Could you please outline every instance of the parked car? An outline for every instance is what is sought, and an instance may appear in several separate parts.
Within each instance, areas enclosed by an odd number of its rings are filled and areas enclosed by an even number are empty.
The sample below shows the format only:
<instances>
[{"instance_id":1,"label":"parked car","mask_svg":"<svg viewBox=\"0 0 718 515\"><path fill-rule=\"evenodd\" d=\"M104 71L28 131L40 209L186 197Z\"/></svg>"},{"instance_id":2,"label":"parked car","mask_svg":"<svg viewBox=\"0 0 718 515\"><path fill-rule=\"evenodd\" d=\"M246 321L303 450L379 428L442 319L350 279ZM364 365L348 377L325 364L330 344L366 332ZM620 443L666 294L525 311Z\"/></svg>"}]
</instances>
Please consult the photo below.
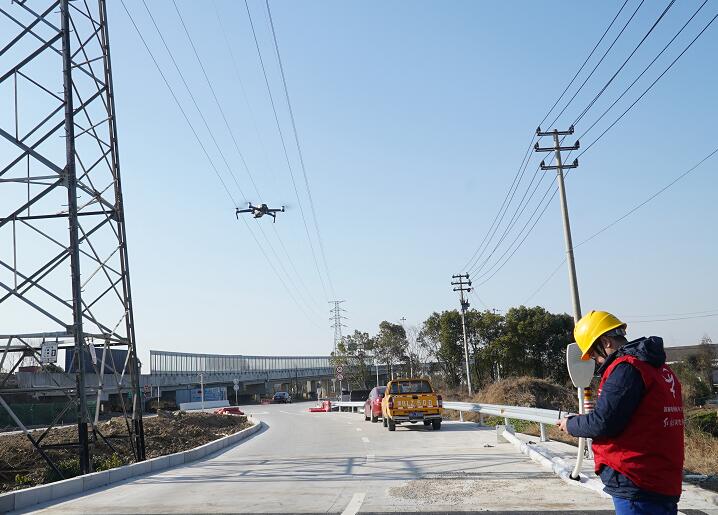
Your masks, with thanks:
<instances>
[{"instance_id":1,"label":"parked car","mask_svg":"<svg viewBox=\"0 0 718 515\"><path fill-rule=\"evenodd\" d=\"M386 386L378 386L371 390L364 404L364 415L365 421L371 420L371 422L377 422L381 416L381 400L383 399Z\"/></svg>"},{"instance_id":2,"label":"parked car","mask_svg":"<svg viewBox=\"0 0 718 515\"><path fill-rule=\"evenodd\" d=\"M274 403L290 403L292 402L290 394L287 392L276 392L273 397L271 402Z\"/></svg>"},{"instance_id":3,"label":"parked car","mask_svg":"<svg viewBox=\"0 0 718 515\"><path fill-rule=\"evenodd\" d=\"M387 385L384 397L381 401L383 424L390 431L395 431L396 425L407 422L412 423L423 422L424 426L432 426L433 430L440 430L442 421L443 401L441 395L436 394L430 382L425 379L399 379L390 381Z\"/></svg>"}]
</instances>

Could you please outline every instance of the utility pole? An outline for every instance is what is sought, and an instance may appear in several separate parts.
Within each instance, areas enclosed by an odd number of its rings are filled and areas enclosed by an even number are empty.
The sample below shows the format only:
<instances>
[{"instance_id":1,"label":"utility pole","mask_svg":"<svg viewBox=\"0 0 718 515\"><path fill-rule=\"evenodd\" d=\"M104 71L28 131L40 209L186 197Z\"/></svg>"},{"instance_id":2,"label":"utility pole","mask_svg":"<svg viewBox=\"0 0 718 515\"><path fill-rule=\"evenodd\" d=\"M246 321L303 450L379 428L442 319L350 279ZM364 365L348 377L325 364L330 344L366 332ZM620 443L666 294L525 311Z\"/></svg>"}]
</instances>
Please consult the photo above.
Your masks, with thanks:
<instances>
[{"instance_id":1,"label":"utility pole","mask_svg":"<svg viewBox=\"0 0 718 515\"><path fill-rule=\"evenodd\" d=\"M460 294L461 312L465 360L467 385L469 395L473 395L470 373L468 347L465 318L465 313L470 304L464 297L464 292L472 292L471 283L468 272L467 274L452 275L453 280L450 285L454 286L453 291L458 291Z\"/></svg>"},{"instance_id":2,"label":"utility pole","mask_svg":"<svg viewBox=\"0 0 718 515\"><path fill-rule=\"evenodd\" d=\"M557 178L559 189L565 243L572 300L574 315L574 321L577 322L581 317L581 312L575 265L571 233L564 181L564 169L578 168L578 159L575 159L572 164L564 165L562 161L561 151L573 151L581 148L578 139L573 146L561 146L558 136L565 136L574 134L574 128L572 124L568 131L558 131L557 129L545 132L539 127L536 131L536 136L553 136L554 147L540 147L537 141L534 147L536 152L555 152L556 165L548 166L543 160L540 165L542 170L556 170Z\"/></svg>"},{"instance_id":3,"label":"utility pole","mask_svg":"<svg viewBox=\"0 0 718 515\"><path fill-rule=\"evenodd\" d=\"M411 353L409 352L408 351L407 355L409 363L410 373L409 372L409 377L413 377L413 366L412 362ZM406 329L405 325L406 319L403 315L400 319L401 325L404 330L406 337Z\"/></svg>"},{"instance_id":4,"label":"utility pole","mask_svg":"<svg viewBox=\"0 0 718 515\"><path fill-rule=\"evenodd\" d=\"M557 165L547 166L543 160L540 165L542 170L556 170L560 196L560 201L569 277L573 309L574 322L577 323L581 317L581 311L571 232L566 196L563 169L578 168L578 159L574 159L573 163L564 166L562 159L561 151L573 151L581 148L578 139L573 146L561 146L559 136L566 136L574 134L574 127L572 124L567 131L555 130L544 132L539 126L536 131L536 136L553 136L554 147L540 147L537 141L534 147L536 152L554 152ZM589 457L593 459L591 440L579 438L579 458L571 475L572 478L577 478L580 468L582 456L585 448L588 448ZM578 389L579 405L579 413L584 414L591 410L587 407L592 397L591 387Z\"/></svg>"},{"instance_id":5,"label":"utility pole","mask_svg":"<svg viewBox=\"0 0 718 515\"><path fill-rule=\"evenodd\" d=\"M336 300L328 302L334 305L330 312L332 316L329 320L333 322L331 326L334 330L334 353L336 356L337 346L342 339L342 327L347 327L341 322L347 318L341 314L347 311L340 305L346 301L344 300Z\"/></svg>"}]
</instances>

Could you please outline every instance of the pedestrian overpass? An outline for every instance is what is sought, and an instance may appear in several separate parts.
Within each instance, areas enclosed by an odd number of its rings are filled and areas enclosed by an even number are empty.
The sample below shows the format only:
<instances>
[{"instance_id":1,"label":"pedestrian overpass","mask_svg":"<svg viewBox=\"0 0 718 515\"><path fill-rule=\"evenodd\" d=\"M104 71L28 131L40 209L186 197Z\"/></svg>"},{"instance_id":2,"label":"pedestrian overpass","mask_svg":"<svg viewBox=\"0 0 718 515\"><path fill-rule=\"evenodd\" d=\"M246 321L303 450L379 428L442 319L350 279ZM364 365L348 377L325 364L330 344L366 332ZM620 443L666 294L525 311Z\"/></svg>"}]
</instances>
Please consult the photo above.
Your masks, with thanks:
<instances>
[{"instance_id":1,"label":"pedestrian overpass","mask_svg":"<svg viewBox=\"0 0 718 515\"><path fill-rule=\"evenodd\" d=\"M237 395L245 400L255 400L279 390L290 391L302 396L330 396L340 387L335 379L336 371L330 360L330 356L256 356L190 353L150 350L149 374L140 374L140 384L146 397L156 397L160 395L163 400L174 400L176 391L200 387L226 387L230 393L237 384ZM61 395L63 390L74 387L74 374L38 372L18 372L18 387L30 391L55 387L57 395ZM119 371L115 373L85 373L86 388L91 392L100 392L101 401L108 400L109 396L129 391L129 376ZM378 374L380 380L385 382L387 374L386 365L375 366L367 364L371 369L371 378Z\"/></svg>"}]
</instances>

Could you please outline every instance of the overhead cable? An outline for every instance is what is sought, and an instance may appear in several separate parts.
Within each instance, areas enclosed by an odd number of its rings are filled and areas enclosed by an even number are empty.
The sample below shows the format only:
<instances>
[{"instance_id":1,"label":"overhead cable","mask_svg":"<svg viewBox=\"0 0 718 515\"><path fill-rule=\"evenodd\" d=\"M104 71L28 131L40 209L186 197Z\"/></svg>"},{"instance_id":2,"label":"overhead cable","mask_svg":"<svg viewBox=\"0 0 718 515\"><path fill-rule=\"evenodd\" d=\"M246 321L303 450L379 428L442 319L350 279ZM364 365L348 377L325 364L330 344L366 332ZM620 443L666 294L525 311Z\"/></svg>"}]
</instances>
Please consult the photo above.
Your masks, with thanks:
<instances>
[{"instance_id":1,"label":"overhead cable","mask_svg":"<svg viewBox=\"0 0 718 515\"><path fill-rule=\"evenodd\" d=\"M274 24L269 4L269 0L265 0L273 41L280 72L287 105L298 155L312 215L314 225L317 235L317 239L331 293L335 297L334 289L321 235L320 231L315 207L306 169L303 153L298 134L294 113L290 99L284 68L280 53Z\"/></svg>"},{"instance_id":2,"label":"overhead cable","mask_svg":"<svg viewBox=\"0 0 718 515\"><path fill-rule=\"evenodd\" d=\"M709 159L718 153L718 147L717 147L689 169L679 175L663 187L630 209L625 213L574 246L574 249L582 246L597 237L623 220L631 215L657 197L698 168ZM565 263L566 259L564 258L533 293L528 297L527 302L542 290L548 282L555 274L561 266Z\"/></svg>"},{"instance_id":3,"label":"overhead cable","mask_svg":"<svg viewBox=\"0 0 718 515\"><path fill-rule=\"evenodd\" d=\"M575 120L572 125L577 125L580 121L602 95L623 69L647 39L663 18L675 2L675 0L671 0L658 18L653 24L626 59L624 61L618 69L589 103Z\"/></svg>"},{"instance_id":4,"label":"overhead cable","mask_svg":"<svg viewBox=\"0 0 718 515\"><path fill-rule=\"evenodd\" d=\"M638 103L655 85L676 63L687 51L705 32L715 20L718 16L718 14L708 22L698 35L696 35L690 43L686 47L669 65L643 92L619 117L600 134L597 138L586 147L583 150L578 156L578 157L582 156L586 152L592 147L610 130ZM524 237L519 244L519 246L523 243L528 236L528 232ZM558 190L558 187L554 186L554 195L550 198L553 198ZM515 251L519 248L517 247L510 255L508 259L515 254ZM502 268L506 263L505 261L499 268L496 272ZM539 216L539 219L545 211L545 207ZM679 31L679 33L685 28L685 24ZM535 222L529 231L530 232L536 224ZM665 50L665 48L658 54L662 54ZM566 177L569 175L570 171L566 173ZM702 6L697 9L698 12ZM689 21L693 19L693 15ZM490 276L493 277L495 273ZM675 37L670 41L672 42ZM497 261L494 266L499 262ZM489 279L487 279L483 282L485 282ZM524 229L526 226L524 224Z\"/></svg>"},{"instance_id":5,"label":"overhead cable","mask_svg":"<svg viewBox=\"0 0 718 515\"><path fill-rule=\"evenodd\" d=\"M482 257L488 246L503 220L524 175L529 162L532 146L536 138L534 133L526 150L525 154L500 207L483 239L466 264L460 269L468 271L475 267ZM628 0L624 2L582 64L554 103L537 125L541 126L561 100L589 61L616 21L627 4ZM620 36L620 33L592 71L592 75ZM530 189L539 169L537 168L526 191ZM566 109L576 95L564 107L560 114ZM518 211L525 195L515 210L514 214ZM579 90L586 84L585 80ZM633 13L634 17L638 9ZM544 181L542 177L540 182Z\"/></svg>"},{"instance_id":6,"label":"overhead cable","mask_svg":"<svg viewBox=\"0 0 718 515\"><path fill-rule=\"evenodd\" d=\"M262 54L256 32L250 9L247 0L244 1L250 25L251 30L258 56L270 102L272 108L277 129L280 139L284 155L290 176L292 186L294 190L307 239L315 265L316 270L320 280L324 294L326 300L329 298L323 276L320 270L319 264L306 219L302 203L296 183L293 170L286 143L275 104Z\"/></svg>"},{"instance_id":7,"label":"overhead cable","mask_svg":"<svg viewBox=\"0 0 718 515\"><path fill-rule=\"evenodd\" d=\"M217 176L232 205L236 208L238 205L217 167L198 134L196 129L185 111L174 90L165 75L157 60L127 7L124 0L120 0L122 5L142 43L158 71L177 106L195 138L210 166ZM297 300L272 262L257 238L247 223L246 219L241 218L247 228L259 249L289 296L302 313L314 326L319 326L309 315Z\"/></svg>"},{"instance_id":8,"label":"overhead cable","mask_svg":"<svg viewBox=\"0 0 718 515\"><path fill-rule=\"evenodd\" d=\"M266 165L269 166L269 160L266 146L258 127L256 117L249 101L247 93L232 46L217 6L215 0L212 3L217 21L233 66L234 73L239 84L241 92L251 120L253 128L260 146L263 152ZM270 224L273 230L286 259L296 278L302 290L306 293L306 297L312 302L312 309L319 308L319 304L304 281L303 276L298 270L292 255L287 249L282 237L275 224ZM255 192L260 202L264 197L257 187L256 183L252 180Z\"/></svg>"},{"instance_id":9,"label":"overhead cable","mask_svg":"<svg viewBox=\"0 0 718 515\"><path fill-rule=\"evenodd\" d=\"M234 146L243 164L245 170L256 193L260 198L261 201L262 196L252 174L233 131L229 123L221 103L217 95L201 58L194 43L193 39L175 0L172 0L174 6L182 27L199 65L207 85L210 90L215 103L221 115L227 130L234 144ZM306 300L294 283L292 276L288 272L279 256L268 238L262 224L256 225L262 234L277 262L287 278L310 310L314 309ZM297 272L290 255L287 251L286 256L291 261L297 275L301 280L301 275ZM285 245L275 227L275 233L280 242L283 249ZM246 195L240 190L241 194L246 198ZM307 289L310 299L311 295Z\"/></svg>"}]
</instances>

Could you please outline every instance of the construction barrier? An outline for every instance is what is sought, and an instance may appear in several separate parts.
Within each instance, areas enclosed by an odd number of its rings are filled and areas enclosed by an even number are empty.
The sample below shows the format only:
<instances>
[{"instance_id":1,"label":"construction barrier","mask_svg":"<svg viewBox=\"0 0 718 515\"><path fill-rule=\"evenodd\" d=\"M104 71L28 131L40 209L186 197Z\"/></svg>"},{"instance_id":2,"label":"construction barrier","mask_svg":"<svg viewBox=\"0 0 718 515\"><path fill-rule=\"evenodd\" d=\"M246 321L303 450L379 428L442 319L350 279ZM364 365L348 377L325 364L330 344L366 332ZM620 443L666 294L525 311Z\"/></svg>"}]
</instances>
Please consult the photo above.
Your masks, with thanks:
<instances>
[{"instance_id":1,"label":"construction barrier","mask_svg":"<svg viewBox=\"0 0 718 515\"><path fill-rule=\"evenodd\" d=\"M331 401L327 400L323 400L321 406L314 407L309 409L310 412L330 412L331 410Z\"/></svg>"}]
</instances>

